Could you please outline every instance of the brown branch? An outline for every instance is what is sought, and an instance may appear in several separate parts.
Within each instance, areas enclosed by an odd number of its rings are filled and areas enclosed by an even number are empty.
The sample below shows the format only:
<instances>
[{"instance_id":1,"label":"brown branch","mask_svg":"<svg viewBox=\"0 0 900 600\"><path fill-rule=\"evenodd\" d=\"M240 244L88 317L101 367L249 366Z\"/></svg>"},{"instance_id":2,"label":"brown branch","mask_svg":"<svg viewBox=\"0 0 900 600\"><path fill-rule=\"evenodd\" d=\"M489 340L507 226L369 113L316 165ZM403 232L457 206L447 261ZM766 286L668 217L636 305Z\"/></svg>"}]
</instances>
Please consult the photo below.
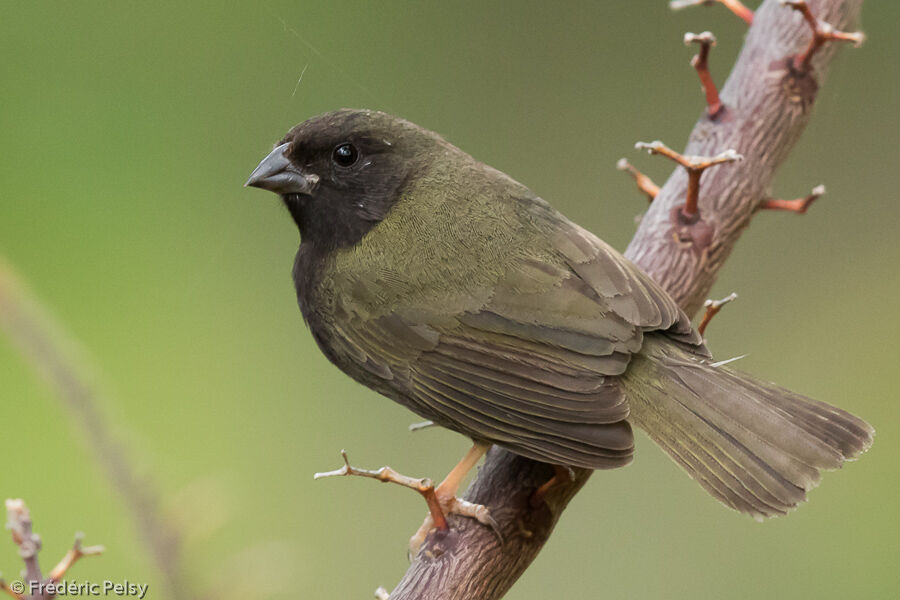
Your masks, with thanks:
<instances>
[{"instance_id":1,"label":"brown branch","mask_svg":"<svg viewBox=\"0 0 900 600\"><path fill-rule=\"evenodd\" d=\"M654 183L648 176L639 171L624 158L620 158L615 167L621 171L625 171L629 173L635 181L637 188L648 197L648 201L651 203L659 192L659 186Z\"/></svg>"},{"instance_id":2,"label":"brown branch","mask_svg":"<svg viewBox=\"0 0 900 600\"><path fill-rule=\"evenodd\" d=\"M715 84L709 70L708 59L711 47L716 44L716 38L711 32L707 31L700 34L688 33L684 36L684 44L700 43L700 52L692 58L691 64L696 70L704 92L707 105L707 114L710 119L716 119L724 107L721 101Z\"/></svg>"},{"instance_id":3,"label":"brown branch","mask_svg":"<svg viewBox=\"0 0 900 600\"><path fill-rule=\"evenodd\" d=\"M403 475L397 472L390 467L386 466L376 470L359 469L351 466L346 451L342 449L341 454L345 466L333 471L314 473L314 479L344 476L355 476L371 478L387 483L393 483L413 490L422 495L427 504L436 529L448 530L449 528L439 502L436 496L434 482L429 478L414 478Z\"/></svg>"},{"instance_id":4,"label":"brown branch","mask_svg":"<svg viewBox=\"0 0 900 600\"><path fill-rule=\"evenodd\" d=\"M25 564L25 573L26 587L30 587L35 584L41 583L43 579L38 559L38 554L41 548L41 538L32 531L32 523L29 510L22 499L7 499L5 504L7 513L7 528L10 532L14 543L19 547L19 554Z\"/></svg>"},{"instance_id":5,"label":"brown branch","mask_svg":"<svg viewBox=\"0 0 900 600\"><path fill-rule=\"evenodd\" d=\"M83 535L77 533L73 546L51 573L47 579L43 579L37 556L41 548L41 541L39 536L33 532L30 512L22 499L6 499L7 521L6 527L10 531L13 541L19 548L19 553L25 564L25 581L16 581L9 585L0 578L0 590L18 599L28 598L30 600L49 600L57 596L57 585L70 567L82 557L98 555L105 550L102 546L83 547L81 542Z\"/></svg>"},{"instance_id":6,"label":"brown branch","mask_svg":"<svg viewBox=\"0 0 900 600\"><path fill-rule=\"evenodd\" d=\"M673 10L679 10L688 7L701 5L706 6L710 6L717 3L724 5L732 12L743 20L749 25L753 24L754 13L738 0L672 0L669 7Z\"/></svg>"},{"instance_id":7,"label":"brown branch","mask_svg":"<svg viewBox=\"0 0 900 600\"><path fill-rule=\"evenodd\" d=\"M857 32L847 32L836 30L831 24L818 19L804 0L781 0L781 3L801 13L813 34L813 36L804 52L794 57L793 65L796 70L803 72L810 68L810 62L814 54L828 41L839 41L852 43L855 47L859 47L865 40L864 34Z\"/></svg>"},{"instance_id":8,"label":"brown branch","mask_svg":"<svg viewBox=\"0 0 900 600\"><path fill-rule=\"evenodd\" d=\"M105 549L102 545L98 545L85 547L82 544L83 534L79 533L75 535L75 540L72 547L54 568L49 575L49 581L53 583L59 582L76 562L84 557L93 556L97 556L103 553Z\"/></svg>"},{"instance_id":9,"label":"brown branch","mask_svg":"<svg viewBox=\"0 0 900 600\"><path fill-rule=\"evenodd\" d=\"M711 157L683 155L669 148L659 141L654 141L649 143L637 142L635 146L638 149L646 149L651 154L658 154L666 157L684 167L688 174L688 182L684 204L679 211L681 219L685 224L693 224L697 222L699 215L699 203L700 179L704 171L713 166L742 160L743 156L730 149Z\"/></svg>"},{"instance_id":10,"label":"brown branch","mask_svg":"<svg viewBox=\"0 0 900 600\"><path fill-rule=\"evenodd\" d=\"M0 590L18 600L23 600L24 596L19 592L12 588L4 579L0 578ZM19 582L15 582L16 587L20 587L24 590L24 586Z\"/></svg>"},{"instance_id":11,"label":"brown branch","mask_svg":"<svg viewBox=\"0 0 900 600\"><path fill-rule=\"evenodd\" d=\"M817 185L806 197L790 200L767 198L760 204L760 209L786 211L793 212L799 214L805 214L814 201L826 193L826 189L824 185Z\"/></svg>"},{"instance_id":12,"label":"brown branch","mask_svg":"<svg viewBox=\"0 0 900 600\"><path fill-rule=\"evenodd\" d=\"M81 359L78 345L27 287L11 266L0 257L0 329L6 332L28 362L49 384L80 426L89 445L108 478L123 498L132 518L163 577L165 590L162 594L168 598L194 598L191 584L183 576L180 556L181 538L164 517L152 487L138 476L126 453L103 416L101 408L101 395L93 380L92 371Z\"/></svg>"},{"instance_id":13,"label":"brown branch","mask_svg":"<svg viewBox=\"0 0 900 600\"><path fill-rule=\"evenodd\" d=\"M705 115L697 122L684 154L704 156L732 148L747 157L739 168L719 169L708 174L698 203L711 234L702 244L685 244L678 239L671 213L685 199L688 174L677 168L653 201L625 255L656 279L691 316L700 308L723 264L763 198L773 176L805 129L821 79L833 54L833 45L827 45L810 57L817 79L812 79L812 73L800 74L790 69L790 58L803 48L809 33L802 19L795 19L775 0L766 0L755 14L742 51L720 95L729 109L727 118L712 123ZM574 481L553 491L545 505L534 510L528 502L535 489L552 477L553 468L493 447L465 496L471 502L488 506L503 532L505 544L501 547L490 529L468 519L452 518L450 532L436 532L427 538L424 546L390 596L391 600L495 600L502 597L535 558L550 535L565 507L593 472L576 469ZM855 22L863 0L822 0L816 4L819 17L840 28Z\"/></svg>"}]
</instances>

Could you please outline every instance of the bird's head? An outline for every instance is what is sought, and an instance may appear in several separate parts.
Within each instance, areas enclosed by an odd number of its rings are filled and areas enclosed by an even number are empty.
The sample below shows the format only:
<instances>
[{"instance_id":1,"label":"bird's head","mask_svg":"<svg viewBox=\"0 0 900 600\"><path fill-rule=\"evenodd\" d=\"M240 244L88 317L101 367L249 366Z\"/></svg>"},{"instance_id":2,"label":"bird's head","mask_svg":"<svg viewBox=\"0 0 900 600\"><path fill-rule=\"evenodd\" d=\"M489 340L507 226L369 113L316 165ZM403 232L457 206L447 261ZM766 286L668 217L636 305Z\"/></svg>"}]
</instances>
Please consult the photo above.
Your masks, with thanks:
<instances>
[{"instance_id":1,"label":"bird's head","mask_svg":"<svg viewBox=\"0 0 900 600\"><path fill-rule=\"evenodd\" d=\"M414 174L423 172L434 157L456 149L438 135L402 119L377 111L343 109L314 117L292 128L251 174L245 185L269 190L280 196L299 228L302 240L329 249L353 245L386 216L401 196L404 187Z\"/></svg>"}]
</instances>

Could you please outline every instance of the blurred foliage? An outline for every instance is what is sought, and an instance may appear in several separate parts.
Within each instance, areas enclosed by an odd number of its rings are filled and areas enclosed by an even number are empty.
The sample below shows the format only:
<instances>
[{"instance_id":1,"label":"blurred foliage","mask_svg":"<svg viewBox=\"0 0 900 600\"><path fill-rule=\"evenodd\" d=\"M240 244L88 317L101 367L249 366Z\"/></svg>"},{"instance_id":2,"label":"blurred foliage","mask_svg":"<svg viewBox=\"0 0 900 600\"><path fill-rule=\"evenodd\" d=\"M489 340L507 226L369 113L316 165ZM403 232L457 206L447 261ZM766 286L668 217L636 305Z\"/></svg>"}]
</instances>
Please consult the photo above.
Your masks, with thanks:
<instances>
[{"instance_id":1,"label":"blurred foliage","mask_svg":"<svg viewBox=\"0 0 900 600\"><path fill-rule=\"evenodd\" d=\"M311 481L313 471L339 467L341 447L361 466L390 465L407 474L440 477L466 449L467 441L444 431L405 432L415 416L346 379L321 356L301 322L289 274L298 234L272 195L240 187L247 175L289 126L319 112L345 106L386 109L444 134L468 152L522 180L572 218L623 249L646 202L614 164L623 155L662 183L672 165L631 150L636 140L660 139L679 149L704 105L681 35L710 28L720 40L710 59L714 78L722 83L743 39L745 25L721 7L671 13L664 2L318 2L271 0L258 2L5 2L0 28L0 251L29 281L94 358L110 401L104 407L143 473L155 480L166 503L191 532L185 568L197 582L255 597L366 598L377 585L392 586L406 568L405 543L426 512L417 494L363 480ZM900 418L896 403L900 269L897 139L897 3L869 1L862 17L869 41L859 50L843 49L820 96L810 128L775 181L773 195L796 198L823 181L830 192L806 215L758 214L722 274L713 294L740 293L707 331L718 357L749 353L741 367L868 418L879 430L874 449L859 462L831 475L797 514L761 524L721 508L642 436L633 466L596 475L574 502L542 555L508 596L515 600L546 598L885 598L898 590ZM63 554L77 529L109 549L104 557L78 564L73 579L123 579L154 584L158 579L120 499L108 484L64 409L4 338L0 340L1 421L0 496L26 498L45 541L44 564ZM13 544L0 544L0 563L9 577L20 567Z\"/></svg>"}]
</instances>

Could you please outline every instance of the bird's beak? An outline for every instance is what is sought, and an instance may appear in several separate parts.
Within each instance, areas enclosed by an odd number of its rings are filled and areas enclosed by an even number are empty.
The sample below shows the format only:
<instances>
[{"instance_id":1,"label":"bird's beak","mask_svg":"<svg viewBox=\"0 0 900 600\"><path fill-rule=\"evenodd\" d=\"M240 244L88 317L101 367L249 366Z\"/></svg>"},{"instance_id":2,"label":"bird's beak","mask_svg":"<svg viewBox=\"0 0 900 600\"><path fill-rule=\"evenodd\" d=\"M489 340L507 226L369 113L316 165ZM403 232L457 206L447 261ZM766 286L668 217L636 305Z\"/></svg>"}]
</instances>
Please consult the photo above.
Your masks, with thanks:
<instances>
[{"instance_id":1,"label":"bird's beak","mask_svg":"<svg viewBox=\"0 0 900 600\"><path fill-rule=\"evenodd\" d=\"M277 147L259 163L244 185L246 187L256 187L268 190L281 195L296 194L311 195L318 184L319 178L316 174L304 174L284 155L290 143L286 143Z\"/></svg>"}]
</instances>

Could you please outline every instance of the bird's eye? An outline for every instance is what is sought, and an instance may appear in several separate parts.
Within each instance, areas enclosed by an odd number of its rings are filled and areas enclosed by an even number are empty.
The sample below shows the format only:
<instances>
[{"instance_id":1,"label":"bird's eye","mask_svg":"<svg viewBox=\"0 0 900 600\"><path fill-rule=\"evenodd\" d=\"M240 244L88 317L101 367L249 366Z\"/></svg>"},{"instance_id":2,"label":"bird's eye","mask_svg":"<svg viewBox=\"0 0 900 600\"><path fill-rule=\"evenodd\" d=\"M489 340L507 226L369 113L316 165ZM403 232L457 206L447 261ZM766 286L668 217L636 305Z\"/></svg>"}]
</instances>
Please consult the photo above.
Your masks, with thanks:
<instances>
[{"instance_id":1,"label":"bird's eye","mask_svg":"<svg viewBox=\"0 0 900 600\"><path fill-rule=\"evenodd\" d=\"M336 165L343 167L349 167L357 162L359 155L358 151L354 145L350 143L344 143L337 146L332 153L332 159Z\"/></svg>"}]
</instances>

